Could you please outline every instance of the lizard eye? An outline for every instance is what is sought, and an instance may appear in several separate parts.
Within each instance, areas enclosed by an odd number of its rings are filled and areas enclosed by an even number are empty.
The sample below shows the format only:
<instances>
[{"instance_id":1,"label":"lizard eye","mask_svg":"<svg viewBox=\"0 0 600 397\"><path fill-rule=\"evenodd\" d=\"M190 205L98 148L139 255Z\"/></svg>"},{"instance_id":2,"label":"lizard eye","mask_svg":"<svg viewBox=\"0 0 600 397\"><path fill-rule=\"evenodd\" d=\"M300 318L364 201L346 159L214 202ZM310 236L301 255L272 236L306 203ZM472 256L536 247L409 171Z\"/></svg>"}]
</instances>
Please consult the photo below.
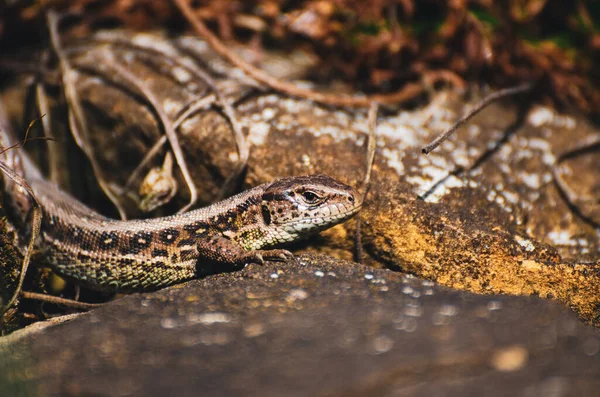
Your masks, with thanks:
<instances>
[{"instance_id":1,"label":"lizard eye","mask_svg":"<svg viewBox=\"0 0 600 397\"><path fill-rule=\"evenodd\" d=\"M305 191L301 193L301 194L303 198L307 204L313 204L317 203L320 199L320 197L315 193L311 191Z\"/></svg>"}]
</instances>

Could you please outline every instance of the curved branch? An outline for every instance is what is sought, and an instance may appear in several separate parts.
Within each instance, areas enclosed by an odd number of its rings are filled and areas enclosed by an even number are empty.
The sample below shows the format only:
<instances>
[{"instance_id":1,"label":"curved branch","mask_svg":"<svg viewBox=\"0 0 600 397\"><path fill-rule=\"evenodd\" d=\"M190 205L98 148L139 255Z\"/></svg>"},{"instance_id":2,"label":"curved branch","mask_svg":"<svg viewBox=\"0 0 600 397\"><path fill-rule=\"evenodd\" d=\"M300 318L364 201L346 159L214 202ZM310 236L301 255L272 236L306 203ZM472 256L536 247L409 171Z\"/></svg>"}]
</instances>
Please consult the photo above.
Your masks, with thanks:
<instances>
[{"instance_id":1,"label":"curved branch","mask_svg":"<svg viewBox=\"0 0 600 397\"><path fill-rule=\"evenodd\" d=\"M270 75L264 71L248 63L232 51L197 18L185 0L174 0L176 5L184 16L202 38L204 38L214 51L240 69L249 76L259 82L277 91L296 97L307 99L324 104L335 106L360 107L369 107L373 101L382 104L395 104L415 98L425 90L421 83L406 83L402 89L394 93L386 94L378 94L367 96L353 96L342 94L328 94L302 88L292 83L282 81Z\"/></svg>"}]
</instances>

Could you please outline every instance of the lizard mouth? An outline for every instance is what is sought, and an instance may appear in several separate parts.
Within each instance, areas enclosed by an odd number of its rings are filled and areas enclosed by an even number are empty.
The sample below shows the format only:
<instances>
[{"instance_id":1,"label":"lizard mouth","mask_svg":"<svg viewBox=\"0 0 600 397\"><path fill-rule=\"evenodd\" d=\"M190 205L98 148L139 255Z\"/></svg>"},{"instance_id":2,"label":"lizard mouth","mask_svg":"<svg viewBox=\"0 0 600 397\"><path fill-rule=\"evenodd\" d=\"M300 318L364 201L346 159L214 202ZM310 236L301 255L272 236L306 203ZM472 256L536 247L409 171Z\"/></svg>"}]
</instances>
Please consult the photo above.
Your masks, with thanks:
<instances>
[{"instance_id":1,"label":"lizard mouth","mask_svg":"<svg viewBox=\"0 0 600 397\"><path fill-rule=\"evenodd\" d=\"M358 213L362 207L362 201L361 201L351 206L348 206L341 203L330 205L321 209L319 214L318 212L312 216L285 222L280 226L289 227L293 227L296 225L313 225L316 227L328 227L342 222Z\"/></svg>"}]
</instances>

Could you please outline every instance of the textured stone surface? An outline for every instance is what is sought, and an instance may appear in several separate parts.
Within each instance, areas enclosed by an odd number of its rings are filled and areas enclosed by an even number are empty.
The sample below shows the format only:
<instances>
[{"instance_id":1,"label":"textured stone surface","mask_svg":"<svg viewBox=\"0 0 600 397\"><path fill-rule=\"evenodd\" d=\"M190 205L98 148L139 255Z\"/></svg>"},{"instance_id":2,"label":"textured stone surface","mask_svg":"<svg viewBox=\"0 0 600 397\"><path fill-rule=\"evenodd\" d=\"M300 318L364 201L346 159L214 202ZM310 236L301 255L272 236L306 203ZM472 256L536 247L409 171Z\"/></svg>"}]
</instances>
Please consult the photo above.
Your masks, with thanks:
<instances>
[{"instance_id":1,"label":"textured stone surface","mask_svg":"<svg viewBox=\"0 0 600 397\"><path fill-rule=\"evenodd\" d=\"M599 324L600 242L598 225L594 220L598 197L593 195L599 183L600 160L593 149L558 163L562 155L597 136L597 129L585 121L536 105L492 105L458 131L457 135L428 156L421 155L420 148L449 126L478 99L467 101L452 93L441 93L426 106L412 110L382 110L377 127L378 146L371 195L361 218L365 220L364 241L370 255L369 264L405 271L453 287L480 293L530 295L559 299L576 310L587 321ZM250 159L246 186L267 182L279 176L324 173L358 186L364 174L367 123L364 113L332 109L272 93L250 95L251 88L244 76L218 61L203 43L183 38L173 44L141 38L129 38L130 45L123 47L121 38L112 47L117 58L148 80L148 86L165 97L163 106L173 118L182 113L201 94L202 84L189 82L173 62L207 65L230 100L236 100L240 124L245 128L250 146ZM105 169L122 169L112 182L121 183L161 133L150 111L124 89L110 88L122 98L109 101L89 84L119 83L118 76L106 76L98 59L107 49L74 57L74 64L87 73L81 83L83 100L95 121L91 133L100 144L95 145L97 157ZM209 201L232 171L237 159L229 124L220 112L209 109L197 112L184 121L180 131L188 163L202 192L202 201ZM354 222L326 234L322 250L350 260ZM570 205L552 177L557 165L564 186L579 199ZM124 136L139 137L140 125L145 134L155 134L145 143L127 138L128 145L119 145ZM156 65L145 62L148 47L165 55ZM186 189L181 188L178 204L185 203ZM119 134L105 127L116 123L120 126ZM176 57L183 52L188 58Z\"/></svg>"},{"instance_id":2,"label":"textured stone surface","mask_svg":"<svg viewBox=\"0 0 600 397\"><path fill-rule=\"evenodd\" d=\"M362 395L385 396L465 396L544 395L567 396L595 395L600 385L600 335L596 329L583 324L559 304L537 298L483 296L449 290L415 278L319 256L302 256L302 266L281 265L249 266L243 271L226 275L217 275L158 292L124 297L67 322L29 335L12 334L0 347L0 388L5 396L37 391L42 395L81 396L239 395L250 396Z\"/></svg>"},{"instance_id":3,"label":"textured stone surface","mask_svg":"<svg viewBox=\"0 0 600 397\"><path fill-rule=\"evenodd\" d=\"M282 265L251 266L241 272L214 276L151 294L127 296L64 324L21 331L0 342L0 385L10 394L29 390L54 395L346 395L416 396L596 395L598 388L600 333L576 318L566 307L572 308L585 322L600 324L600 240L597 215L600 160L594 143L599 130L588 122L535 104L497 104L488 108L428 157L420 153L421 147L454 122L480 95L467 100L453 93L440 93L427 105L410 110L381 109L372 187L361 217L367 267L325 257L303 256L304 266ZM251 146L246 187L289 175L325 173L358 187L364 175L367 122L365 113L328 108L306 101L253 91L247 78L214 57L203 43L180 39L177 50L159 38L131 39L133 46L151 47L168 55L149 65L118 46L116 59L145 78L164 99L169 114L176 117L202 93L201 83L191 84L179 70L157 77L153 73L173 67L174 50L190 53L215 75L218 85L235 105ZM91 135L97 159L115 185L121 186L162 132L151 109L139 97L124 94L117 78L101 73L97 54L92 51L72 59L79 71L79 87L92 124ZM229 124L217 108L202 110L186 119L179 132L188 164L206 203L214 198L237 161ZM292 248L297 252L318 251L351 260L356 222L349 222ZM108 214L112 210L97 189L79 185L80 197ZM280 57L266 60L280 76L297 77L303 74ZM157 213L171 213L188 200L180 178L177 199ZM564 156L587 142L589 147L574 156ZM562 193L554 175L561 177ZM457 289L451 291L429 280ZM131 215L138 215L130 201ZM163 162L160 155L152 165Z\"/></svg>"}]
</instances>

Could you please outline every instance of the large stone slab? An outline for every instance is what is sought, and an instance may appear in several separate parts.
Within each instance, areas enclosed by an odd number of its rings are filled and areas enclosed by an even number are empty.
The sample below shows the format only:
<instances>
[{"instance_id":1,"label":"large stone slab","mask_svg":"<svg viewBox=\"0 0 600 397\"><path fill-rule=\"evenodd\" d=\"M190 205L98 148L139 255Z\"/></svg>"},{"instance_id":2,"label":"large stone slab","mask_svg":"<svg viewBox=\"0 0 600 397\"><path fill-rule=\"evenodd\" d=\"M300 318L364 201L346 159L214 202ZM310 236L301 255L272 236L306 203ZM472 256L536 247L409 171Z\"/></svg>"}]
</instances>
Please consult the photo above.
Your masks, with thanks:
<instances>
[{"instance_id":1,"label":"large stone slab","mask_svg":"<svg viewBox=\"0 0 600 397\"><path fill-rule=\"evenodd\" d=\"M429 281L314 255L303 255L299 265L250 266L239 272L209 277L153 293L126 296L65 323L34 332L19 331L0 341L0 395L100 396L215 396L230 395L251 396L362 395L379 396L477 396L534 395L573 396L596 395L600 384L600 334L557 303L537 298L475 295L446 289Z\"/></svg>"},{"instance_id":2,"label":"large stone slab","mask_svg":"<svg viewBox=\"0 0 600 397\"><path fill-rule=\"evenodd\" d=\"M370 256L366 263L407 272L453 287L479 293L529 295L558 299L576 310L584 320L599 324L600 244L595 187L599 184L600 162L593 149L565 159L564 154L597 137L597 128L586 120L558 112L526 100L493 105L474 118L451 139L427 157L419 150L452 124L484 94L475 92L470 101L455 93L438 93L428 105L409 110L383 108L377 125L377 150L371 192L363 212L363 240ZM169 40L145 34L102 34L79 50L72 50L72 63L78 71L78 85L84 107L88 109L93 147L103 169L119 169L111 182L120 185L163 132L151 109L136 97L118 75L108 73L100 60L109 52L143 79L161 97L168 116L176 118L205 95L206 86L188 71L200 67L208 71L236 110L251 147L246 186L267 182L280 176L325 173L358 187L365 173L365 141L368 130L365 112L333 109L307 101L258 91L244 75L218 58L203 41L184 37ZM219 109L212 107L188 115L179 130L186 158L204 202L212 200L235 167L237 156L229 122ZM319 249L345 259L351 259L355 223L350 222L327 233ZM264 58L264 67L271 65L274 73L287 78L302 76L302 69L276 56ZM186 202L187 189L181 187L174 203L181 205ZM97 205L102 193L90 194ZM560 175L562 191L555 176ZM568 201L566 194L576 197Z\"/></svg>"},{"instance_id":3,"label":"large stone slab","mask_svg":"<svg viewBox=\"0 0 600 397\"><path fill-rule=\"evenodd\" d=\"M534 104L507 103L489 107L429 157L419 150L478 100L441 92L426 106L409 109L382 109L378 121L376 158L371 191L361 216L366 266L319 256L303 255L300 264L251 266L240 272L213 276L150 294L127 296L59 325L46 328L44 323L12 334L0 342L0 395L97 395L424 395L468 396L539 395L597 395L600 341L598 331L576 318L566 307L573 308L585 322L600 323L600 244L595 196L600 167L592 142L598 131L590 122ZM121 186L163 132L151 108L117 77L104 71L100 59L108 50L161 96L166 112L174 119L200 99L207 88L184 72L190 62L208 70L237 111L251 147L245 187L289 175L324 173L358 186L364 174L367 122L365 112L340 110L257 90L245 76L215 57L205 43L184 37L169 41L156 35L105 35L70 52L84 108L92 125L90 131L96 158L104 170L111 170L111 186ZM178 130L188 165L199 188L201 202L211 202L234 168L237 156L227 118L212 106L189 115ZM320 251L351 260L356 222L349 222L295 247L295 252ZM100 192L79 182L72 185L80 198L107 214L112 210ZM273 73L289 79L304 75L283 58L266 58L263 67L274 66ZM178 174L180 190L172 204L149 216L173 212L188 200L183 182ZM53 117L57 130L62 124L63 149L70 147L63 120ZM590 141L591 148L568 158L563 155ZM138 216L132 201L126 207ZM62 178L74 182L77 174ZM554 178L560 175L562 191ZM161 155L151 165L161 164Z\"/></svg>"}]
</instances>

